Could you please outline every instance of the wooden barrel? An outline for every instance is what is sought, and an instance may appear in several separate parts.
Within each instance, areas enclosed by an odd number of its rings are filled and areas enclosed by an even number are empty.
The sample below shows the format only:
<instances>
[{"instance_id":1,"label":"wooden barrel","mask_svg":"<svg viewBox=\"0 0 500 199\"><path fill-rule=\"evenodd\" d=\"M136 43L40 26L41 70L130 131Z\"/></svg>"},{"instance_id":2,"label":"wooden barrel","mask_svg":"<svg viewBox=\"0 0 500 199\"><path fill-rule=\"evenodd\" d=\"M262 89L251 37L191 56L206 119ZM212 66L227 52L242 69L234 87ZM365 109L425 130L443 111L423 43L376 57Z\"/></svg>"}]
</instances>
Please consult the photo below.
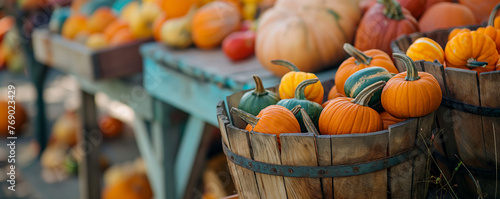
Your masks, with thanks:
<instances>
[{"instance_id":1,"label":"wooden barrel","mask_svg":"<svg viewBox=\"0 0 500 199\"><path fill-rule=\"evenodd\" d=\"M240 198L394 198L424 198L427 191L428 168L430 153L428 141L431 137L434 120L434 112L422 118L413 118L390 126L388 130L363 134L331 135L322 135L316 136L312 133L293 133L280 135L281 151L278 145L277 136L244 130L246 123L233 115L229 115L224 102L222 100L217 106L217 116L223 139L223 147L227 157L232 177ZM228 108L237 107L244 90L227 97ZM328 92L333 85L333 80L323 82L324 90ZM276 92L278 88L267 88Z\"/></svg>"},{"instance_id":2,"label":"wooden barrel","mask_svg":"<svg viewBox=\"0 0 500 199\"><path fill-rule=\"evenodd\" d=\"M439 166L449 180L454 171L453 184L457 184L456 193L459 197L476 198L481 194L485 198L500 198L500 187L498 170L500 149L500 93L499 89L500 77L500 71L486 72L479 75L474 71L452 68L444 68L442 64L419 61L417 62L418 70L430 73L438 80L443 92L443 100L441 106L436 112L436 122L441 131L434 144L435 148L434 157L439 161ZM417 39L421 37L429 37L445 48L450 30L440 30L428 33L417 33L401 36L391 44L393 52L405 53L409 46ZM468 27L475 30L477 27ZM400 72L405 70L399 67ZM462 163L459 167L460 160Z\"/></svg>"}]
</instances>

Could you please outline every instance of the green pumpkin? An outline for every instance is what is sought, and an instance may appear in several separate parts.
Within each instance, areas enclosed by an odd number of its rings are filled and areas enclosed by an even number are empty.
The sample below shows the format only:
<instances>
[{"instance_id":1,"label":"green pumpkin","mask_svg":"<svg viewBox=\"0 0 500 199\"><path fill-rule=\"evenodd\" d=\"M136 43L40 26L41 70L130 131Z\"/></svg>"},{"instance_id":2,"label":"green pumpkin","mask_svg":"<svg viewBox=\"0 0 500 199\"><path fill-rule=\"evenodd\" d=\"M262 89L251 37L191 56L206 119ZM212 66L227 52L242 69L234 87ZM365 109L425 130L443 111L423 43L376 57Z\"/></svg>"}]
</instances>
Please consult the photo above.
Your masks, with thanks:
<instances>
[{"instance_id":1,"label":"green pumpkin","mask_svg":"<svg viewBox=\"0 0 500 199\"><path fill-rule=\"evenodd\" d=\"M284 99L278 102L277 105L280 105L290 110L299 105L305 110L316 127L318 126L318 120L323 108L321 105L315 102L307 100L304 93L304 89L309 85L313 84L319 81L319 79L308 79L303 81L297 86L295 91L294 98ZM303 120L302 114L299 113L295 115L300 125L302 133L307 131L307 130Z\"/></svg>"},{"instance_id":2,"label":"green pumpkin","mask_svg":"<svg viewBox=\"0 0 500 199\"><path fill-rule=\"evenodd\" d=\"M254 75L253 78L255 82L256 86L255 90L246 92L242 97L238 106L238 108L249 113L253 115L258 115L260 111L270 105L275 105L280 99L278 95L271 91L264 89L261 79L258 76Z\"/></svg>"},{"instance_id":3,"label":"green pumpkin","mask_svg":"<svg viewBox=\"0 0 500 199\"><path fill-rule=\"evenodd\" d=\"M346 81L344 86L344 90L347 97L355 98L363 89L379 81L384 81L386 82L394 76L384 68L375 66L376 67L371 67L360 70L352 74ZM372 108L376 110L382 110L381 101L381 97L382 89L374 93L369 102L368 105Z\"/></svg>"}]
</instances>

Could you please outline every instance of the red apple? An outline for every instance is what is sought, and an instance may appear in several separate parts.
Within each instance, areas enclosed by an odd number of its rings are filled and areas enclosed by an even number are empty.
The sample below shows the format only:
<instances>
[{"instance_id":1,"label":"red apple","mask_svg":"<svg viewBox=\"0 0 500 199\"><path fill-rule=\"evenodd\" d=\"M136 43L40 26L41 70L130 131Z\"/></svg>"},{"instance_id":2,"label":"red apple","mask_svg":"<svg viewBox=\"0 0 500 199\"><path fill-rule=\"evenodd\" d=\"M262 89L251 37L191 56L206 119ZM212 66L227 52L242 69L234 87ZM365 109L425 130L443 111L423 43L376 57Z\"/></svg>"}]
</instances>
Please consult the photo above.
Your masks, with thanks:
<instances>
[{"instance_id":1,"label":"red apple","mask_svg":"<svg viewBox=\"0 0 500 199\"><path fill-rule=\"evenodd\" d=\"M242 60L249 57L253 55L255 50L255 40L256 34L252 31L240 31L232 33L225 38L222 45L222 48L227 57L234 61Z\"/></svg>"}]
</instances>

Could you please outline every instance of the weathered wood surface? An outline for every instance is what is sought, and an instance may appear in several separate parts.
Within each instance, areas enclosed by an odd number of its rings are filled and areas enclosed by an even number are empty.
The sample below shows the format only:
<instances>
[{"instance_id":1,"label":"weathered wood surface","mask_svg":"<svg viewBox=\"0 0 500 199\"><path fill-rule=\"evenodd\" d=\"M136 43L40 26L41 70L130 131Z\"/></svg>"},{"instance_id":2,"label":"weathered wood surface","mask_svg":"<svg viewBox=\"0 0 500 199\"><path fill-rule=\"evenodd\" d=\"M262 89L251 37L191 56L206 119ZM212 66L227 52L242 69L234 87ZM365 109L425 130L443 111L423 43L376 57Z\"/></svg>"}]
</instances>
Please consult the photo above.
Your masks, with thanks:
<instances>
[{"instance_id":1,"label":"weathered wood surface","mask_svg":"<svg viewBox=\"0 0 500 199\"><path fill-rule=\"evenodd\" d=\"M139 52L139 46L149 40L142 40L114 47L107 48L99 50L91 50L84 45L76 42L65 39L59 35L50 33L48 29L36 29L33 33L33 47L36 60L49 66L60 69L65 72L77 75L89 79L100 79L127 76L142 71L142 58Z\"/></svg>"},{"instance_id":2,"label":"weathered wood surface","mask_svg":"<svg viewBox=\"0 0 500 199\"><path fill-rule=\"evenodd\" d=\"M281 165L280 151L276 135L269 134L265 134L254 132L250 132L250 137L254 160L266 163ZM285 187L284 180L282 176L277 176L259 173L255 172L261 198L266 198L270 199L277 198L287 198Z\"/></svg>"},{"instance_id":3,"label":"weathered wood surface","mask_svg":"<svg viewBox=\"0 0 500 199\"><path fill-rule=\"evenodd\" d=\"M388 132L385 130L383 131L367 134L354 134L348 135L332 136L332 161L333 165L344 165L370 161L386 157L387 156L388 142ZM333 180L334 188L334 198L349 198L353 199L358 198L387 198L387 169L357 176L343 177L338 177ZM356 150L352 150L354 146Z\"/></svg>"},{"instance_id":4,"label":"weathered wood surface","mask_svg":"<svg viewBox=\"0 0 500 199\"><path fill-rule=\"evenodd\" d=\"M281 157L283 165L306 166L318 166L318 162L316 152L316 146L314 136L312 133L292 133L288 134L280 134L281 148ZM321 183L319 178L304 178L284 177L287 194L288 198L295 198L299 199L306 198L322 198ZM294 172L293 170L289 170L289 172Z\"/></svg>"},{"instance_id":5,"label":"weathered wood surface","mask_svg":"<svg viewBox=\"0 0 500 199\"><path fill-rule=\"evenodd\" d=\"M331 136L327 135L320 135L316 137L318 156L318 162L319 166L331 166L332 164L332 151ZM322 185L323 189L323 194L324 198L333 198L333 189L334 191L333 182L333 178L321 178Z\"/></svg>"},{"instance_id":6,"label":"weathered wood surface","mask_svg":"<svg viewBox=\"0 0 500 199\"><path fill-rule=\"evenodd\" d=\"M414 147L418 124L418 119L411 119L389 126L389 152L389 156L393 156L399 153L413 148ZM413 172L413 159L409 160L388 169L389 175L389 182L391 197L394 198L411 198L413 181L412 180L412 175L407 175Z\"/></svg>"},{"instance_id":7,"label":"weathered wood surface","mask_svg":"<svg viewBox=\"0 0 500 199\"><path fill-rule=\"evenodd\" d=\"M413 169L413 188L412 193L414 199L425 198L426 194L428 190L428 184L425 180L429 179L430 160L428 155L431 153L430 146L424 142L429 141L432 134L432 130L435 119L434 113L432 113L418 119L418 127L416 136L415 141L415 146L421 146L423 153L417 156L414 161ZM424 146L421 145L424 144Z\"/></svg>"}]
</instances>

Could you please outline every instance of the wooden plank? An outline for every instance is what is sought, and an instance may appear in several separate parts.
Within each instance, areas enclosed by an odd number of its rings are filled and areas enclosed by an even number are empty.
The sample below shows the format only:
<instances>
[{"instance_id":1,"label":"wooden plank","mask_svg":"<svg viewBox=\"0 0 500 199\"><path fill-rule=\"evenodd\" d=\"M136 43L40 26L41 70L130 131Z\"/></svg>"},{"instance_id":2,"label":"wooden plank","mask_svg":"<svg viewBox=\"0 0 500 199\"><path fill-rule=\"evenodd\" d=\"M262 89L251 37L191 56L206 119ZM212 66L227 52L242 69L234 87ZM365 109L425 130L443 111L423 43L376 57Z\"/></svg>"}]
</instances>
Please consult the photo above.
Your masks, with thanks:
<instances>
[{"instance_id":1,"label":"wooden plank","mask_svg":"<svg viewBox=\"0 0 500 199\"><path fill-rule=\"evenodd\" d=\"M413 188L412 192L413 196L412 198L425 198L426 194L428 190L428 184L426 181L429 177L430 164L429 156L431 152L429 148L429 150L424 146L422 146L423 153L415 158L413 166ZM430 140L432 133L432 129L434 125L435 115L436 114L432 113L428 115L418 119L418 127L415 138L415 146L421 146L425 142Z\"/></svg>"},{"instance_id":2,"label":"wooden plank","mask_svg":"<svg viewBox=\"0 0 500 199\"><path fill-rule=\"evenodd\" d=\"M410 149L414 147L415 141L415 135L417 131L418 119L413 118L402 122L389 126L389 156L393 156L397 154ZM411 159L393 167L389 168L388 172L391 197L394 198L410 198L412 193L412 186L413 184L412 175L407 175L413 172L413 159Z\"/></svg>"},{"instance_id":3,"label":"wooden plank","mask_svg":"<svg viewBox=\"0 0 500 199\"><path fill-rule=\"evenodd\" d=\"M270 134L264 134L253 131L249 133L250 137L254 160L266 163L281 165L281 160L279 148L277 139L276 135ZM261 198L267 198L271 199L276 198L287 198L285 187L284 180L282 176L277 176L264 174L255 172Z\"/></svg>"},{"instance_id":4,"label":"wooden plank","mask_svg":"<svg viewBox=\"0 0 500 199\"><path fill-rule=\"evenodd\" d=\"M434 76L438 82L440 86L443 96L447 96L447 92L445 80L443 75L444 73L444 68L442 64L434 62L435 63L428 62L424 62L422 66L423 70L424 71Z\"/></svg>"},{"instance_id":5,"label":"wooden plank","mask_svg":"<svg viewBox=\"0 0 500 199\"><path fill-rule=\"evenodd\" d=\"M319 166L331 166L332 164L331 137L330 135L321 135L316 137L318 156L318 162ZM323 193L324 198L333 198L333 178L321 178Z\"/></svg>"},{"instance_id":6,"label":"wooden plank","mask_svg":"<svg viewBox=\"0 0 500 199\"><path fill-rule=\"evenodd\" d=\"M464 112L457 110L452 110L452 116L453 128L457 144L458 151L463 162L468 166L485 168L486 166L483 131L481 116ZM445 74L449 97L460 102L480 106L477 75L475 71L457 69L449 67L445 69Z\"/></svg>"},{"instance_id":7,"label":"wooden plank","mask_svg":"<svg viewBox=\"0 0 500 199\"><path fill-rule=\"evenodd\" d=\"M228 104L228 108L236 107L237 108L239 104L241 98L246 91L241 91L236 93L235 93L227 97L226 100ZM247 124L240 118L234 114L232 113L230 113L232 124L236 127L244 130Z\"/></svg>"},{"instance_id":8,"label":"wooden plank","mask_svg":"<svg viewBox=\"0 0 500 199\"><path fill-rule=\"evenodd\" d=\"M231 150L235 153L239 155L247 158L251 158L251 151L249 142L248 137L248 132L244 130L238 129L231 125L227 125L227 130L228 138L231 145ZM241 189L239 193L240 197L245 198L259 198L260 196L257 183L254 172L245 168L236 165L236 172L238 176L239 182Z\"/></svg>"},{"instance_id":9,"label":"wooden plank","mask_svg":"<svg viewBox=\"0 0 500 199\"><path fill-rule=\"evenodd\" d=\"M365 162L382 158L387 157L388 141L388 130L365 134L353 134L332 136L332 161L333 165L347 165ZM361 175L346 177L338 177L333 180L334 188L334 198L348 198L353 199L358 198L362 199L367 198L387 198L388 185L387 182L387 170L386 169ZM356 150L352 150L354 146Z\"/></svg>"},{"instance_id":10,"label":"wooden plank","mask_svg":"<svg viewBox=\"0 0 500 199\"><path fill-rule=\"evenodd\" d=\"M313 133L289 133L289 134L280 134L281 148L281 157L283 165L304 166L317 166L318 162L316 152L316 147ZM320 179L316 178L304 178L284 177L285 181L286 190L288 198L322 198L321 185Z\"/></svg>"}]
</instances>

